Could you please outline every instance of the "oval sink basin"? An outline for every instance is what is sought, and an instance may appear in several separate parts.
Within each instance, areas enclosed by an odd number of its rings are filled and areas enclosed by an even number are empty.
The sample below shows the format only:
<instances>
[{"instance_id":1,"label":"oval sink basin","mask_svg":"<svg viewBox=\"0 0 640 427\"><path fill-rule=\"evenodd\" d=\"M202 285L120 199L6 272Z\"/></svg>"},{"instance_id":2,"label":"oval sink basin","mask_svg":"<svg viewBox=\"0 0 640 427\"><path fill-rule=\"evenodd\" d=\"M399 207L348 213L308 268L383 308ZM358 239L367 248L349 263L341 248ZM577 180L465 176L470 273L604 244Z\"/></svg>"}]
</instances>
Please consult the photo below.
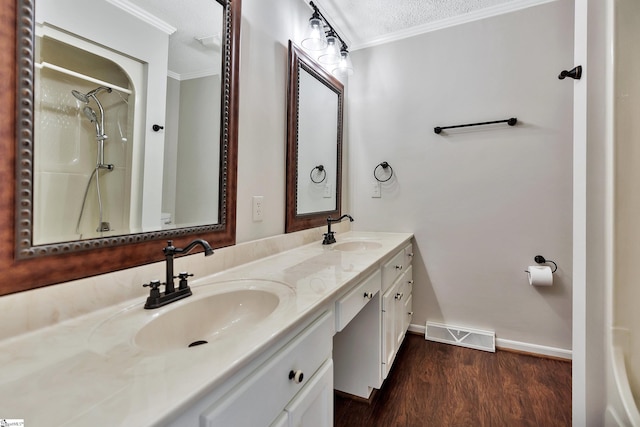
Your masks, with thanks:
<instances>
[{"instance_id":1,"label":"oval sink basin","mask_svg":"<svg viewBox=\"0 0 640 427\"><path fill-rule=\"evenodd\" d=\"M364 251L376 249L380 248L382 246L379 242L363 240L362 241L349 241L341 243L334 245L334 250L345 251Z\"/></svg>"},{"instance_id":2,"label":"oval sink basin","mask_svg":"<svg viewBox=\"0 0 640 427\"><path fill-rule=\"evenodd\" d=\"M212 295L186 303L157 317L140 329L134 339L135 344L141 348L153 351L161 351L174 348L186 348L192 345L205 344L211 341L221 334L236 332L241 333L241 329L254 326L274 312L280 302L278 296L267 291L255 289L244 289Z\"/></svg>"},{"instance_id":3,"label":"oval sink basin","mask_svg":"<svg viewBox=\"0 0 640 427\"><path fill-rule=\"evenodd\" d=\"M92 348L97 351L106 352L125 341L137 348L155 353L187 348L213 342L218 338L232 334L245 334L258 328L269 317L286 307L294 294L293 289L283 283L265 280L238 280L191 287L194 295L157 309L145 310L142 302L117 313L97 326L89 338Z\"/></svg>"}]
</instances>

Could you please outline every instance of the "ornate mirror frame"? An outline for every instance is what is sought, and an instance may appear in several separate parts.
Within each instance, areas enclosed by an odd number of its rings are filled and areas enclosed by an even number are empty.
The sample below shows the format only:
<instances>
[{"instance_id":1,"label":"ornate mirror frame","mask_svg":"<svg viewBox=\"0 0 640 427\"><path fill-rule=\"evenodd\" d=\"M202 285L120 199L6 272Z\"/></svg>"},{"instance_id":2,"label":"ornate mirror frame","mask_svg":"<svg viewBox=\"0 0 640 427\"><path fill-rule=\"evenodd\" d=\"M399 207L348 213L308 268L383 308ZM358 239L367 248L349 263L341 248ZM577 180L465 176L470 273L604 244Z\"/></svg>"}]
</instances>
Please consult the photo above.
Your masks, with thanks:
<instances>
[{"instance_id":1,"label":"ornate mirror frame","mask_svg":"<svg viewBox=\"0 0 640 427\"><path fill-rule=\"evenodd\" d=\"M34 13L34 0L0 0L0 26L2 33L0 40L0 70L4 77L0 83L0 165L0 237L7 247L0 254L0 269L7 278L0 283L0 295L124 269L162 260L164 240L172 239L177 247L186 244L194 237L206 239L215 248L235 244L236 229L237 149L238 115L239 44L241 16L241 0L218 0L224 6L224 24L226 32L224 38L221 127L221 167L220 224L134 234L32 247L31 230L33 195L33 161Z\"/></svg>"},{"instance_id":2,"label":"ornate mirror frame","mask_svg":"<svg viewBox=\"0 0 640 427\"><path fill-rule=\"evenodd\" d=\"M327 224L327 216L339 216L341 212L342 176L342 142L343 126L344 86L338 79L326 71L301 49L289 40L289 64L287 103L287 150L286 173L286 210L285 233L294 232ZM299 143L298 139L299 83L300 70L307 72L330 90L336 93L338 101L337 134L336 147L337 151L336 166L336 209L302 214L297 213L298 157Z\"/></svg>"}]
</instances>

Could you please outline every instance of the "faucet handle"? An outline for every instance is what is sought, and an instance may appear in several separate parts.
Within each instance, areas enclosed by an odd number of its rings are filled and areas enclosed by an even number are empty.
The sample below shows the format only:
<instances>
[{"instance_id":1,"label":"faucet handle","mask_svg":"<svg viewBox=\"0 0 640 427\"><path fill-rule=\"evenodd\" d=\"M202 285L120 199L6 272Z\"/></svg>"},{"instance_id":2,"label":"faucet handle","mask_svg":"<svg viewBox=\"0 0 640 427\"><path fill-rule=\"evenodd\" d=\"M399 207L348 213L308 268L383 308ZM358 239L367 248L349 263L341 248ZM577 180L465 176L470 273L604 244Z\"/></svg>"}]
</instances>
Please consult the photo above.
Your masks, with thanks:
<instances>
[{"instance_id":1,"label":"faucet handle","mask_svg":"<svg viewBox=\"0 0 640 427\"><path fill-rule=\"evenodd\" d=\"M184 289L188 288L188 277L193 277L194 275L190 273L186 272L180 272L177 277L178 278L180 279L178 289Z\"/></svg>"},{"instance_id":2,"label":"faucet handle","mask_svg":"<svg viewBox=\"0 0 640 427\"><path fill-rule=\"evenodd\" d=\"M152 291L158 289L160 289L159 288L161 284L160 280L156 279L155 280L151 280L150 283L141 285L144 287L151 287L151 289Z\"/></svg>"},{"instance_id":3,"label":"faucet handle","mask_svg":"<svg viewBox=\"0 0 640 427\"><path fill-rule=\"evenodd\" d=\"M160 289L161 284L160 280L154 279L156 280L151 280L150 283L141 285L144 287L150 287L150 297L154 297L155 298L160 296Z\"/></svg>"}]
</instances>

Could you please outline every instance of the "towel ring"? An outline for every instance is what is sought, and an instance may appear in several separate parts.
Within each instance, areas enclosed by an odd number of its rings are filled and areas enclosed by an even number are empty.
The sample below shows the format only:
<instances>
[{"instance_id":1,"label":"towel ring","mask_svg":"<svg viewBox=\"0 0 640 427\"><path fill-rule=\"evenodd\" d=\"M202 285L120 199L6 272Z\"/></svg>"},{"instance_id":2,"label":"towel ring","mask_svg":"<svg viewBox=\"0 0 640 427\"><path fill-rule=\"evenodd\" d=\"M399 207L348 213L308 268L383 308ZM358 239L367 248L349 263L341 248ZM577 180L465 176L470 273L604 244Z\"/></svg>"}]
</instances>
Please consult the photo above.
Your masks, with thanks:
<instances>
[{"instance_id":1,"label":"towel ring","mask_svg":"<svg viewBox=\"0 0 640 427\"><path fill-rule=\"evenodd\" d=\"M318 165L311 170L310 174L310 178L312 182L318 184L323 182L326 178L326 171L323 165ZM322 174L322 179L318 181L314 179L314 172L317 168L318 172L317 174L318 176L321 172Z\"/></svg>"},{"instance_id":2,"label":"towel ring","mask_svg":"<svg viewBox=\"0 0 640 427\"><path fill-rule=\"evenodd\" d=\"M386 182L390 180L393 175L393 170L389 163L385 161L383 161L383 162L377 165L374 169L373 174L375 179L379 182ZM377 169L381 167L385 172L388 168L390 170L390 174L387 178L383 180L379 179L376 173L377 173Z\"/></svg>"}]
</instances>

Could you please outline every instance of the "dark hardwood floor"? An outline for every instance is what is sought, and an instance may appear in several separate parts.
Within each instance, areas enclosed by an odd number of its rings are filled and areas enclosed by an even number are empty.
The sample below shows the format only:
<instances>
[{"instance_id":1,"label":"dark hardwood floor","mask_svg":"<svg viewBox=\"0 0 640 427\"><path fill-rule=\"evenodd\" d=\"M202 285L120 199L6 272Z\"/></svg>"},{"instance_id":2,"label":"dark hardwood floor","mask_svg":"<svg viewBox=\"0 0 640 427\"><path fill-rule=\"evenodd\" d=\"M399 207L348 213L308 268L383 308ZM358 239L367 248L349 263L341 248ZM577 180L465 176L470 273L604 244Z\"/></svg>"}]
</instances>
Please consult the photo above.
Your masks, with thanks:
<instances>
[{"instance_id":1,"label":"dark hardwood floor","mask_svg":"<svg viewBox=\"0 0 640 427\"><path fill-rule=\"evenodd\" d=\"M547 427L571 425L571 363L567 361L553 360L499 350L493 353L426 341L422 335L407 334L393 367L384 385L370 403L357 401L335 394L335 427L378 426L382 427L401 426L411 427L440 426L526 426Z\"/></svg>"}]
</instances>

